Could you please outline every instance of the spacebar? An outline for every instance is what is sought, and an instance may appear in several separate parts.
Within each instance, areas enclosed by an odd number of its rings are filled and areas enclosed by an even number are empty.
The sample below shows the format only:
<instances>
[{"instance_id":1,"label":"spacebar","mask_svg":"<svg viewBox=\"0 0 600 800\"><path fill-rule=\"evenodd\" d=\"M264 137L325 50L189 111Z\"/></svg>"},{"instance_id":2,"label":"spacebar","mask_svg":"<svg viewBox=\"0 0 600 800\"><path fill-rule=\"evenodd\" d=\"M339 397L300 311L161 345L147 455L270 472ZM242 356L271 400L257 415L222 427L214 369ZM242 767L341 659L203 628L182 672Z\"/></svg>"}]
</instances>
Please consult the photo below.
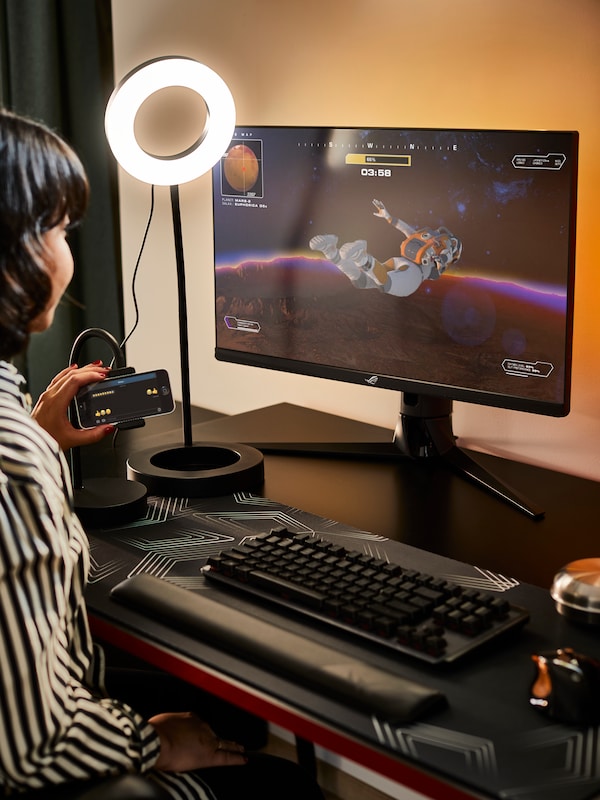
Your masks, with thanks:
<instances>
[{"instance_id":1,"label":"spacebar","mask_svg":"<svg viewBox=\"0 0 600 800\"><path fill-rule=\"evenodd\" d=\"M192 592L148 574L140 574L126 579L112 589L111 596L122 604L146 613L150 618L164 621L174 628L190 633L196 638L217 644L221 648L268 667L274 672L293 678L300 685L308 685L354 708L377 715L390 722L410 722L433 710L445 707L445 697L440 691L381 669L326 646L210 599L200 593Z\"/></svg>"}]
</instances>

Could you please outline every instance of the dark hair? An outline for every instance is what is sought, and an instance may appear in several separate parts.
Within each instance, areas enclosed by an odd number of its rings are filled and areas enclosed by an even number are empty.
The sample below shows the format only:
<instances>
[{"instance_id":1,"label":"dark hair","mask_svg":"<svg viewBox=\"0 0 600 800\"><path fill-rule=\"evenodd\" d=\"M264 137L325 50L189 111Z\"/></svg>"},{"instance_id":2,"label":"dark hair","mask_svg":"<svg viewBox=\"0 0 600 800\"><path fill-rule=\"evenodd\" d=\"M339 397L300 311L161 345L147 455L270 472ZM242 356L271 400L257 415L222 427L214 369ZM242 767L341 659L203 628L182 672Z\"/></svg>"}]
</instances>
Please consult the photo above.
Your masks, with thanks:
<instances>
[{"instance_id":1,"label":"dark hair","mask_svg":"<svg viewBox=\"0 0 600 800\"><path fill-rule=\"evenodd\" d=\"M30 324L45 308L51 296L51 283L47 270L43 235L68 217L72 226L79 223L87 207L89 188L84 168L74 151L56 134L42 124L0 109L0 358L8 360L24 350L28 344Z\"/></svg>"}]
</instances>

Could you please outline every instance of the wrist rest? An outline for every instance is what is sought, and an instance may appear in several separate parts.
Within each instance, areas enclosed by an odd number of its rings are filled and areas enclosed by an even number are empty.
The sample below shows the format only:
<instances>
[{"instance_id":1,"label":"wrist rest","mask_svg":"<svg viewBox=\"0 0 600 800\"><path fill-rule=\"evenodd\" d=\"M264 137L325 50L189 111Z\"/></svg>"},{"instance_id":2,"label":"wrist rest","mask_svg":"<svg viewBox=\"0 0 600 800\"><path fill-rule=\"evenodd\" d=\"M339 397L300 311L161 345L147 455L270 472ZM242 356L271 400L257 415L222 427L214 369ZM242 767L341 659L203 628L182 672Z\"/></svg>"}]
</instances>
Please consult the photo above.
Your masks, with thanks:
<instances>
[{"instance_id":1,"label":"wrist rest","mask_svg":"<svg viewBox=\"0 0 600 800\"><path fill-rule=\"evenodd\" d=\"M293 679L300 685L312 687L351 707L373 714L392 723L410 722L446 705L446 699L442 692L371 665L331 648L208 598L201 593L192 592L148 574L139 574L126 579L112 589L111 596L122 604L147 614L150 618L166 622L174 628L227 651Z\"/></svg>"}]
</instances>

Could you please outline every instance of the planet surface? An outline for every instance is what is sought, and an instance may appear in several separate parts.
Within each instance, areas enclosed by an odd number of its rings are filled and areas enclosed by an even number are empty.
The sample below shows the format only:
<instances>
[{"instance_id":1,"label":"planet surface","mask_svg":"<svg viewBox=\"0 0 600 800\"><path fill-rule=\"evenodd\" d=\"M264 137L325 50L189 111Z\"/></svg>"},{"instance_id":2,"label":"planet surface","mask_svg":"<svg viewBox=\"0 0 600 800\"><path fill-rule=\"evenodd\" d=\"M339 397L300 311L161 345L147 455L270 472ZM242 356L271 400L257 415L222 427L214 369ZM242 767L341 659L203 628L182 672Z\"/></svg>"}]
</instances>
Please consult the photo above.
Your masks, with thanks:
<instances>
[{"instance_id":1,"label":"planet surface","mask_svg":"<svg viewBox=\"0 0 600 800\"><path fill-rule=\"evenodd\" d=\"M255 154L250 148L245 145L238 144L232 147L227 154L224 160L223 165L224 173L227 181L234 190L241 192L251 191L257 180L259 172L259 164Z\"/></svg>"},{"instance_id":2,"label":"planet surface","mask_svg":"<svg viewBox=\"0 0 600 800\"><path fill-rule=\"evenodd\" d=\"M561 396L564 361L564 311L555 307L551 299L534 291L480 279L445 274L440 280L425 282L410 298L400 298L375 290L357 290L335 266L324 260L297 257L260 261L249 260L234 266L218 266L216 276L217 343L220 348L289 360L369 372L383 376L407 376L420 381L477 388L481 392L509 393L538 400L555 400ZM525 380L525 375L507 374L506 361L516 358L525 365L546 364L548 369L532 370L540 377ZM244 325L231 325L231 320L244 320Z\"/></svg>"}]
</instances>

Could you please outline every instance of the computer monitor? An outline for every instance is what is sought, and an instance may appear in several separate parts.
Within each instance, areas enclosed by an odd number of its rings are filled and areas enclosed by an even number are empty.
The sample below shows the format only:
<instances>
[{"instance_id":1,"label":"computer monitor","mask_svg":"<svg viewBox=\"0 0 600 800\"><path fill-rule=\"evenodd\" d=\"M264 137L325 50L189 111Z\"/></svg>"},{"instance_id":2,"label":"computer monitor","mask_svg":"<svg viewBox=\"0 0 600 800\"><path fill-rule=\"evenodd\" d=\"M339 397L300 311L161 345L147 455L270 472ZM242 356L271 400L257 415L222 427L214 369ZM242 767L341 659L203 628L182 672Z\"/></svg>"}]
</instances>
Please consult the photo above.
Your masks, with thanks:
<instances>
[{"instance_id":1,"label":"computer monitor","mask_svg":"<svg viewBox=\"0 0 600 800\"><path fill-rule=\"evenodd\" d=\"M578 133L565 131L477 130L238 126L230 146L213 171L216 344L216 359L401 391L401 407L390 451L417 458L440 458L534 517L544 513L487 474L457 446L450 419L453 400L555 416L568 414L570 391Z\"/></svg>"}]
</instances>

